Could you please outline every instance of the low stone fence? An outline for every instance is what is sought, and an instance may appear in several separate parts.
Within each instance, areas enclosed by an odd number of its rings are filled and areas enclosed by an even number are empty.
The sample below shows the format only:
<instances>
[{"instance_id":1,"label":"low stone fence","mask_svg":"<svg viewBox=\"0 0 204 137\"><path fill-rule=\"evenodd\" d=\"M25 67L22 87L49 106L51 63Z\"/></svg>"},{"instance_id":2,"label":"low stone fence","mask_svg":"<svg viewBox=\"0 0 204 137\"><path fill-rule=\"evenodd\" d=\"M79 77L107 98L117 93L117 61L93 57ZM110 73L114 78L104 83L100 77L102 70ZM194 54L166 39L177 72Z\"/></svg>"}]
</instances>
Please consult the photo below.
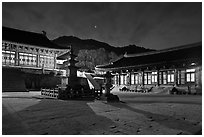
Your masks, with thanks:
<instances>
[{"instance_id":1,"label":"low stone fence","mask_svg":"<svg viewBox=\"0 0 204 137\"><path fill-rule=\"evenodd\" d=\"M124 86L119 88L119 91L128 92L137 92L146 93L151 92L151 91L153 88L153 86L148 86L150 87L138 85L127 85L129 86Z\"/></svg>"},{"instance_id":2,"label":"low stone fence","mask_svg":"<svg viewBox=\"0 0 204 137\"><path fill-rule=\"evenodd\" d=\"M46 89L42 88L41 91L41 95L50 96L48 97L58 98L59 93L59 89L58 88L50 89Z\"/></svg>"},{"instance_id":3,"label":"low stone fence","mask_svg":"<svg viewBox=\"0 0 204 137\"><path fill-rule=\"evenodd\" d=\"M59 88L41 88L41 95L48 96L52 98L67 100L68 99L79 99L94 98L99 95L96 94L100 92L95 92L95 90L86 89L85 91L77 90L69 89L71 90Z\"/></svg>"},{"instance_id":4,"label":"low stone fence","mask_svg":"<svg viewBox=\"0 0 204 137\"><path fill-rule=\"evenodd\" d=\"M178 94L180 95L187 94L195 95L200 94L201 96L202 92L202 87L188 85L180 86L156 86L152 85L148 86L132 85L127 85L122 86L118 86L117 89L118 90L122 92L136 92L147 93L151 92L152 93L173 94Z\"/></svg>"}]
</instances>

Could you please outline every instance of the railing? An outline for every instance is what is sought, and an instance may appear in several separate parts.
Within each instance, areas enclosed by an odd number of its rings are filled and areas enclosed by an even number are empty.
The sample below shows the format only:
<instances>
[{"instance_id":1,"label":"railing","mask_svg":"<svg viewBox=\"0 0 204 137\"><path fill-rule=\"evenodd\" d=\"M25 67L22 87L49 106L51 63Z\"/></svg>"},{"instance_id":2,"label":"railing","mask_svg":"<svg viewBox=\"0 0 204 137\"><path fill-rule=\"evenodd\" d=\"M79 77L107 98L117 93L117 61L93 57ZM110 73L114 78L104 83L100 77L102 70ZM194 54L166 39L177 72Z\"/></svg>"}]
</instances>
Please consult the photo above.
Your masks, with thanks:
<instances>
[{"instance_id":1,"label":"railing","mask_svg":"<svg viewBox=\"0 0 204 137\"><path fill-rule=\"evenodd\" d=\"M95 90L86 90L86 92L84 92L77 90L70 90L58 88L54 88L50 89L46 88L42 88L41 91L41 95L48 96L51 98L60 99L84 99L95 98L93 97L98 96L100 96L95 94L97 93L93 91Z\"/></svg>"},{"instance_id":2,"label":"railing","mask_svg":"<svg viewBox=\"0 0 204 137\"><path fill-rule=\"evenodd\" d=\"M153 88L153 86L149 87L142 86L138 85L134 86L133 85L129 86L124 86L120 88L119 87L119 91L133 92L140 92L144 93L151 92L151 91Z\"/></svg>"},{"instance_id":3,"label":"railing","mask_svg":"<svg viewBox=\"0 0 204 137\"><path fill-rule=\"evenodd\" d=\"M48 97L58 98L59 89L58 88L50 89L43 89L42 87L41 91L41 95L50 96Z\"/></svg>"}]
</instances>

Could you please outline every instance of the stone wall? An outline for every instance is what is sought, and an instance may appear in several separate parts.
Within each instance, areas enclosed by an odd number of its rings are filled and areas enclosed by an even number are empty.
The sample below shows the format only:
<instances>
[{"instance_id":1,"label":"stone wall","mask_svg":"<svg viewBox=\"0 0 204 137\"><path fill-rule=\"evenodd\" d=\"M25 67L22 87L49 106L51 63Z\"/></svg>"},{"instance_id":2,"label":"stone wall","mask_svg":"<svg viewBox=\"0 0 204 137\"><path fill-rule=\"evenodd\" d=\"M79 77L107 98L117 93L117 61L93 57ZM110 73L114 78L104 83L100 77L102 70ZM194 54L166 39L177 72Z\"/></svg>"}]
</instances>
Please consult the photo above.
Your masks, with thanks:
<instances>
[{"instance_id":1,"label":"stone wall","mask_svg":"<svg viewBox=\"0 0 204 137\"><path fill-rule=\"evenodd\" d=\"M2 68L2 91L5 92L11 91L16 92L27 91L26 88L24 78L25 74L19 70L12 69Z\"/></svg>"}]
</instances>

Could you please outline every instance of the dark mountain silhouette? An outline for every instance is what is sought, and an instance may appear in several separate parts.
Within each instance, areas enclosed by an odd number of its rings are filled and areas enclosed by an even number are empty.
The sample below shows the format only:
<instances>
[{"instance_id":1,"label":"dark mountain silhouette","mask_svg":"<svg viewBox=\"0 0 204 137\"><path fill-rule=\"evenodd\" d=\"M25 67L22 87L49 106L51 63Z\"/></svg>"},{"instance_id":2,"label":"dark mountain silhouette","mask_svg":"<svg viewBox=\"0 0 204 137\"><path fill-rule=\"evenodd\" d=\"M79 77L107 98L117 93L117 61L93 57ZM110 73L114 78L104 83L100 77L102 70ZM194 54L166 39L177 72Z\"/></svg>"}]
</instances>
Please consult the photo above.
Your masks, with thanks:
<instances>
[{"instance_id":1,"label":"dark mountain silhouette","mask_svg":"<svg viewBox=\"0 0 204 137\"><path fill-rule=\"evenodd\" d=\"M75 52L76 55L79 51L80 50L84 49L91 50L96 49L103 48L108 52L113 52L117 54L118 55L124 54L126 53L131 54L140 53L144 52L153 51L152 49L146 49L146 48L133 45L131 45L123 47L114 47L104 42L97 41L92 39L85 39L85 40L72 36L64 36L57 38L53 40L52 41L58 45L62 47L67 47L71 45Z\"/></svg>"}]
</instances>

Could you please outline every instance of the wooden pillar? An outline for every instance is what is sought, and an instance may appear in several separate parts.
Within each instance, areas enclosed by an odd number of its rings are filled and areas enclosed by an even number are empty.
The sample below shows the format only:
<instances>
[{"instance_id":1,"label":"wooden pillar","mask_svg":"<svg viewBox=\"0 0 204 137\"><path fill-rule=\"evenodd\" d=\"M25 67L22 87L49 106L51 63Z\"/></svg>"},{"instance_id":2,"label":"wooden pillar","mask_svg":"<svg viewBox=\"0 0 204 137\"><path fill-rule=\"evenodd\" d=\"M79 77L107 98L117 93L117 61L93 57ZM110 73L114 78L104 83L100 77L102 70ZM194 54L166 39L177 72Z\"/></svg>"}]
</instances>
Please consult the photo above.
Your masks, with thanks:
<instances>
[{"instance_id":1,"label":"wooden pillar","mask_svg":"<svg viewBox=\"0 0 204 137\"><path fill-rule=\"evenodd\" d=\"M37 67L40 67L40 57L39 50L41 49L38 49L36 62Z\"/></svg>"},{"instance_id":2,"label":"wooden pillar","mask_svg":"<svg viewBox=\"0 0 204 137\"><path fill-rule=\"evenodd\" d=\"M120 75L121 73L119 71L118 78L118 85L122 84L121 83L120 81L121 81Z\"/></svg>"},{"instance_id":3,"label":"wooden pillar","mask_svg":"<svg viewBox=\"0 0 204 137\"><path fill-rule=\"evenodd\" d=\"M127 85L131 85L131 74L128 70L127 77Z\"/></svg>"},{"instance_id":4,"label":"wooden pillar","mask_svg":"<svg viewBox=\"0 0 204 137\"><path fill-rule=\"evenodd\" d=\"M131 70L130 75L130 85L134 85L132 83L132 76L133 72Z\"/></svg>"},{"instance_id":5,"label":"wooden pillar","mask_svg":"<svg viewBox=\"0 0 204 137\"><path fill-rule=\"evenodd\" d=\"M174 85L177 86L178 86L178 71L179 70L175 69L174 76Z\"/></svg>"},{"instance_id":6,"label":"wooden pillar","mask_svg":"<svg viewBox=\"0 0 204 137\"><path fill-rule=\"evenodd\" d=\"M128 81L129 81L128 85L131 85L131 72L128 72L129 77Z\"/></svg>"},{"instance_id":7,"label":"wooden pillar","mask_svg":"<svg viewBox=\"0 0 204 137\"><path fill-rule=\"evenodd\" d=\"M118 85L118 74L116 72L115 79L115 84Z\"/></svg>"},{"instance_id":8,"label":"wooden pillar","mask_svg":"<svg viewBox=\"0 0 204 137\"><path fill-rule=\"evenodd\" d=\"M202 88L202 66L198 66L196 69L195 74L195 81L198 88Z\"/></svg>"},{"instance_id":9,"label":"wooden pillar","mask_svg":"<svg viewBox=\"0 0 204 137\"><path fill-rule=\"evenodd\" d=\"M160 82L159 73L159 69L157 69L157 85L158 87L160 85L159 80Z\"/></svg>"},{"instance_id":10,"label":"wooden pillar","mask_svg":"<svg viewBox=\"0 0 204 137\"><path fill-rule=\"evenodd\" d=\"M54 53L54 69L56 69L56 55L55 51L53 51Z\"/></svg>"},{"instance_id":11,"label":"wooden pillar","mask_svg":"<svg viewBox=\"0 0 204 137\"><path fill-rule=\"evenodd\" d=\"M163 72L161 70L161 83L159 84L163 84Z\"/></svg>"},{"instance_id":12,"label":"wooden pillar","mask_svg":"<svg viewBox=\"0 0 204 137\"><path fill-rule=\"evenodd\" d=\"M118 73L118 82L117 84L119 87L120 83L120 73Z\"/></svg>"},{"instance_id":13,"label":"wooden pillar","mask_svg":"<svg viewBox=\"0 0 204 137\"><path fill-rule=\"evenodd\" d=\"M142 70L142 86L144 86L144 70Z\"/></svg>"},{"instance_id":14,"label":"wooden pillar","mask_svg":"<svg viewBox=\"0 0 204 137\"><path fill-rule=\"evenodd\" d=\"M15 53L15 65L18 66L19 66L19 55L18 46Z\"/></svg>"}]
</instances>

